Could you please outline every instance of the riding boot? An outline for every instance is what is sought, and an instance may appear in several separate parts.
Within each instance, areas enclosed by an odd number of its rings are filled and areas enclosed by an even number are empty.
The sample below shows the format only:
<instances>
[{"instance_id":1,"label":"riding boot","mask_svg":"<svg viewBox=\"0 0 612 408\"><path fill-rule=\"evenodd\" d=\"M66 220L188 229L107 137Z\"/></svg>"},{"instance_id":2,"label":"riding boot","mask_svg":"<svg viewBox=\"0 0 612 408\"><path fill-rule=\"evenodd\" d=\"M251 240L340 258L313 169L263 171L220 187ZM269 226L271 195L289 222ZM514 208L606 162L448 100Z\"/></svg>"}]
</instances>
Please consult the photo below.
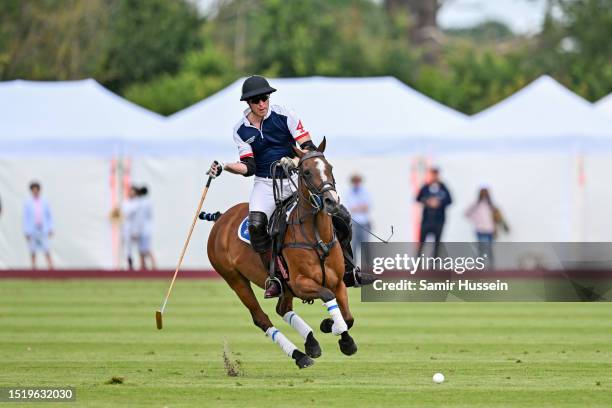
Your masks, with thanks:
<instances>
[{"instance_id":1,"label":"riding boot","mask_svg":"<svg viewBox=\"0 0 612 408\"><path fill-rule=\"evenodd\" d=\"M267 271L268 271L269 275L265 282L265 287L264 298L268 299L278 297L282 294L282 287L280 279L275 275L276 268L274 268L272 272L270 271L271 255L271 250L259 253L263 264Z\"/></svg>"},{"instance_id":2,"label":"riding boot","mask_svg":"<svg viewBox=\"0 0 612 408\"><path fill-rule=\"evenodd\" d=\"M275 267L270 268L271 258L271 240L267 231L267 217L265 213L253 211L249 213L249 231L252 248L260 255L263 265L269 275L265 283L265 289L264 298L271 298L280 296L282 292L282 285L280 280L275 275Z\"/></svg>"},{"instance_id":3,"label":"riding boot","mask_svg":"<svg viewBox=\"0 0 612 408\"><path fill-rule=\"evenodd\" d=\"M332 220L337 236L339 242L343 251L345 268L345 272L343 278L344 283L348 287L357 287L372 284L376 279L376 275L374 275L362 272L358 266L354 264L353 252L351 247L352 233L352 222L350 214L347 208L340 204L339 210Z\"/></svg>"}]
</instances>

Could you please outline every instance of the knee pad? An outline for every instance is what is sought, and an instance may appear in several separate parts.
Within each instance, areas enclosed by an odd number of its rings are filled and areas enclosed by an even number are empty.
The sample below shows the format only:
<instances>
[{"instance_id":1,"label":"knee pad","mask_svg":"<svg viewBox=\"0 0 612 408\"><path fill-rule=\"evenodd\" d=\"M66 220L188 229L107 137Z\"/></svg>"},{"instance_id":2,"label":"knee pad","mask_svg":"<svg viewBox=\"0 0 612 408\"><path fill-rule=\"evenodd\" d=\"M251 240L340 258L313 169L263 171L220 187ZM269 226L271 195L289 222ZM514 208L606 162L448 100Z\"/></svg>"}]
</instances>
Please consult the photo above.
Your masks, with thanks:
<instances>
[{"instance_id":1,"label":"knee pad","mask_svg":"<svg viewBox=\"0 0 612 408\"><path fill-rule=\"evenodd\" d=\"M344 205L340 204L338 207L338 212L333 216L332 221L334 227L337 232L339 241L346 241L350 242L352 237L352 223L350 214L348 210Z\"/></svg>"},{"instance_id":2,"label":"knee pad","mask_svg":"<svg viewBox=\"0 0 612 408\"><path fill-rule=\"evenodd\" d=\"M267 231L267 224L268 222L266 214L262 212L255 211L249 213L249 226L248 228L250 236L251 245L256 252L264 252L270 248L271 241Z\"/></svg>"}]
</instances>

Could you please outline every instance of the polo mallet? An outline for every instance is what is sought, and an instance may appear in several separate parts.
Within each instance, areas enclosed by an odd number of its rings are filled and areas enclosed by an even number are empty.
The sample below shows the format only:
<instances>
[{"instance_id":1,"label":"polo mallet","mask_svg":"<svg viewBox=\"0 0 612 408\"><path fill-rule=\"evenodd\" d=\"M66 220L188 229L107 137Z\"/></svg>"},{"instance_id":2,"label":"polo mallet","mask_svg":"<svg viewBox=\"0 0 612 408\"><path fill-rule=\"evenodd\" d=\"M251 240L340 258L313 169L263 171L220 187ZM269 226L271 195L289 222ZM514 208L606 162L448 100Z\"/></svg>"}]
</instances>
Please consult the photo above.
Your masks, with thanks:
<instances>
[{"instance_id":1,"label":"polo mallet","mask_svg":"<svg viewBox=\"0 0 612 408\"><path fill-rule=\"evenodd\" d=\"M210 185L213 178L213 176L209 175L206 185L204 189L198 206L186 240L184 245L173 277L171 283L161 307L160 310L156 311L156 324L158 329L161 330L163 326L162 316L166 306L175 281L178 274L180 268L193 231L208 191ZM218 165L219 164L216 160L214 163Z\"/></svg>"}]
</instances>

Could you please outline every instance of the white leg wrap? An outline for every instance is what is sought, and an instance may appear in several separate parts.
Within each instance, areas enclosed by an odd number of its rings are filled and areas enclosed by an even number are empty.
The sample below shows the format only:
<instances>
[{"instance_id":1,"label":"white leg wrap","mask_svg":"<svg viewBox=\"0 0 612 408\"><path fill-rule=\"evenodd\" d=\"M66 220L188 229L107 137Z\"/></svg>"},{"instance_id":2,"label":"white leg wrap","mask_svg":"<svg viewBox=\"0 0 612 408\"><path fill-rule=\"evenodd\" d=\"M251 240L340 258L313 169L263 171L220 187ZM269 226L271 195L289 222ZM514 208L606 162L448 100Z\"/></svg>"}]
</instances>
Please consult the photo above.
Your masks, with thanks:
<instances>
[{"instance_id":1,"label":"white leg wrap","mask_svg":"<svg viewBox=\"0 0 612 408\"><path fill-rule=\"evenodd\" d=\"M286 354L290 357L292 357L293 351L298 348L278 330L274 327L270 327L266 332L266 336L270 337L273 342L277 343Z\"/></svg>"},{"instance_id":2,"label":"white leg wrap","mask_svg":"<svg viewBox=\"0 0 612 408\"><path fill-rule=\"evenodd\" d=\"M313 331L311 327L299 316L293 311L289 311L283 316L283 320L296 330L305 340L309 333Z\"/></svg>"},{"instance_id":3,"label":"white leg wrap","mask_svg":"<svg viewBox=\"0 0 612 408\"><path fill-rule=\"evenodd\" d=\"M342 316L341 312L335 298L323 304L327 309L334 322L332 328L332 333L335 335L339 335L344 332L348 330L348 327Z\"/></svg>"}]
</instances>

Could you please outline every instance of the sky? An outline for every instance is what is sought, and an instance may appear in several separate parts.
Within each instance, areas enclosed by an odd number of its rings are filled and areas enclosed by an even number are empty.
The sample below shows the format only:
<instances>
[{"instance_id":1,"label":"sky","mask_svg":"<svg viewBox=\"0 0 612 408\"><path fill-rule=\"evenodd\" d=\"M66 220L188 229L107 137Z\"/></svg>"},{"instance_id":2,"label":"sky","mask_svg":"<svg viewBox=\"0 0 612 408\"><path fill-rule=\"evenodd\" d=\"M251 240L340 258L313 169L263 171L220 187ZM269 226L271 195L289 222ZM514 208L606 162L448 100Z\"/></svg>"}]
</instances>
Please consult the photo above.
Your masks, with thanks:
<instances>
[{"instance_id":1,"label":"sky","mask_svg":"<svg viewBox=\"0 0 612 408\"><path fill-rule=\"evenodd\" d=\"M544 17L546 0L446 0L438 15L438 24L443 28L460 28L469 27L484 21L494 19L506 23L516 34L530 34L537 33L541 27ZM201 10L204 14L216 0L194 0ZM288 1L300 1L298 0L284 0ZM372 0L379 2L383 0Z\"/></svg>"},{"instance_id":2,"label":"sky","mask_svg":"<svg viewBox=\"0 0 612 408\"><path fill-rule=\"evenodd\" d=\"M469 27L484 21L492 19L503 22L511 28L516 34L530 34L537 33L541 28L545 13L546 0L446 0L446 2L440 10L438 14L438 24L443 28L460 28Z\"/></svg>"}]
</instances>

